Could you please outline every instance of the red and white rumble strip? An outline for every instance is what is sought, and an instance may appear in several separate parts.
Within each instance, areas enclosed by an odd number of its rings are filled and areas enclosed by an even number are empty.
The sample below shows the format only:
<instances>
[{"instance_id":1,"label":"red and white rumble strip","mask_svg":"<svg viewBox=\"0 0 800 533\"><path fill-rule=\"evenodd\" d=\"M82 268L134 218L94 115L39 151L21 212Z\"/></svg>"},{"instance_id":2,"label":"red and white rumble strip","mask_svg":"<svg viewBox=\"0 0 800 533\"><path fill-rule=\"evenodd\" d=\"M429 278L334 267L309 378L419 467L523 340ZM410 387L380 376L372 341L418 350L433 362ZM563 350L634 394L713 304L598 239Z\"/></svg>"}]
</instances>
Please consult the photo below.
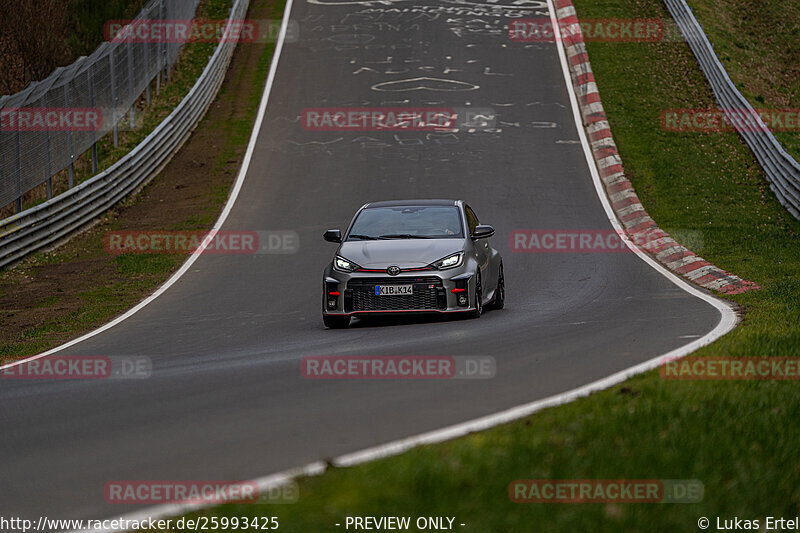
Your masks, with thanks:
<instances>
[{"instance_id":1,"label":"red and white rumble strip","mask_svg":"<svg viewBox=\"0 0 800 533\"><path fill-rule=\"evenodd\" d=\"M600 174L612 207L631 239L669 269L698 285L725 294L735 294L761 288L756 283L742 279L711 264L680 244L658 227L654 220L648 215L635 192L632 184L625 176L623 166L608 123L592 71L578 18L571 0L553 0L572 76L572 80L580 106L584 124Z\"/></svg>"}]
</instances>

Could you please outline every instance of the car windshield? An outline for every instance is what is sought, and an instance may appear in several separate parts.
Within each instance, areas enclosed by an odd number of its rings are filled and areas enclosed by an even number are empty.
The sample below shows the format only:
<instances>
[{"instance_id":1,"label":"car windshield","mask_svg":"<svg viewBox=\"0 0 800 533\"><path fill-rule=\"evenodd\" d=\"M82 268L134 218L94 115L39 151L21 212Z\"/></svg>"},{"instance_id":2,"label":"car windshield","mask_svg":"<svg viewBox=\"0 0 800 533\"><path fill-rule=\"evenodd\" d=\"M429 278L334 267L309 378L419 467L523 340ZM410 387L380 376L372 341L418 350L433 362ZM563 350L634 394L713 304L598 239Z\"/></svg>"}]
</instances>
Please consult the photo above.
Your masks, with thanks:
<instances>
[{"instance_id":1,"label":"car windshield","mask_svg":"<svg viewBox=\"0 0 800 533\"><path fill-rule=\"evenodd\" d=\"M449 206L403 206L401 207L384 207L368 208L361 211L353 225L346 240L405 239L432 238L463 238L461 219L458 208Z\"/></svg>"}]
</instances>

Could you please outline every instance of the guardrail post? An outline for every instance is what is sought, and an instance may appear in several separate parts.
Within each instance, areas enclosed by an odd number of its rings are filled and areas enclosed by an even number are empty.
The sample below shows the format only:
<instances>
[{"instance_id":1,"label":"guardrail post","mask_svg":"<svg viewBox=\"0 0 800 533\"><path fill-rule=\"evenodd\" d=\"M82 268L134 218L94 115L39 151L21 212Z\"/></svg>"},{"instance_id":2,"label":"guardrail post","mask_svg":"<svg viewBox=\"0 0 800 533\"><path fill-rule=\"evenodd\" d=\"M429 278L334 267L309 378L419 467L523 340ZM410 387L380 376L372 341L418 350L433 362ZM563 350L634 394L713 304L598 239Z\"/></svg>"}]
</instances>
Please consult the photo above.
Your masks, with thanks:
<instances>
[{"instance_id":1,"label":"guardrail post","mask_svg":"<svg viewBox=\"0 0 800 533\"><path fill-rule=\"evenodd\" d=\"M114 52L115 48L111 48L109 55L110 67L110 81L112 109L113 139L114 147L118 147L119 142L116 112L117 103L116 88L116 82L114 72Z\"/></svg>"}]
</instances>

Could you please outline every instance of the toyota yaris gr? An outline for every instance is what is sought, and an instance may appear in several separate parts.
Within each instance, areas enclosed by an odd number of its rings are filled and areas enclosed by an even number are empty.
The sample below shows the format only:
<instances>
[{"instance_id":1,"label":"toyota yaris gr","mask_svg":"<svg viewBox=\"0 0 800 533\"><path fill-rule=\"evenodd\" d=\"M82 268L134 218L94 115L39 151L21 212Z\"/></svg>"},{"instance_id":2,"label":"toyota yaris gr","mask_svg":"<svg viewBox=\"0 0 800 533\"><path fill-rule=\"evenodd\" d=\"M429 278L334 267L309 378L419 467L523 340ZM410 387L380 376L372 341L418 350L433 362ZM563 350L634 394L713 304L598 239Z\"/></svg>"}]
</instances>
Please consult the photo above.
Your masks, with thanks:
<instances>
[{"instance_id":1,"label":"toyota yaris gr","mask_svg":"<svg viewBox=\"0 0 800 533\"><path fill-rule=\"evenodd\" d=\"M344 234L338 229L330 229L324 233L325 240L339 244L333 259L324 271L322 309L324 324L331 329L348 327L352 316L387 313L467 313L474 317L480 317L485 307L502 308L504 304L504 278L501 254L490 245L489 239L495 232L492 226L480 224L475 212L461 200L410 200L368 203L359 209Z\"/></svg>"}]
</instances>

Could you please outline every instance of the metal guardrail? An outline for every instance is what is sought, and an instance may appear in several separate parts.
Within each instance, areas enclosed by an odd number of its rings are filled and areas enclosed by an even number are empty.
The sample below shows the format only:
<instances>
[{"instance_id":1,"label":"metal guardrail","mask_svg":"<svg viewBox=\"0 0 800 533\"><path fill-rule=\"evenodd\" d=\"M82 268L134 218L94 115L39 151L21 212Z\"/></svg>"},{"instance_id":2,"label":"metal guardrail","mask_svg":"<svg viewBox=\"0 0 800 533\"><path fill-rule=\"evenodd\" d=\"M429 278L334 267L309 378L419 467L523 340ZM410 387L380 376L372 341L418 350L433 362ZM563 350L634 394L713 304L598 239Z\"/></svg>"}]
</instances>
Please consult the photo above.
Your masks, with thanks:
<instances>
[{"instance_id":1,"label":"metal guardrail","mask_svg":"<svg viewBox=\"0 0 800 533\"><path fill-rule=\"evenodd\" d=\"M800 219L800 164L788 154L731 80L699 23L685 0L664 0L666 5L699 63L701 68L709 82L720 106L723 111L728 111L740 117L744 115L755 122L755 127L733 121L737 131L755 155L766 174L770 187L782 205L796 218Z\"/></svg>"},{"instance_id":2,"label":"metal guardrail","mask_svg":"<svg viewBox=\"0 0 800 533\"><path fill-rule=\"evenodd\" d=\"M44 203L0 221L0 269L12 264L33 252L54 245L84 226L159 173L189 136L215 97L225 76L236 42L234 38L223 38L217 46L207 66L190 91L168 117L136 147L111 167L77 186ZM228 20L241 20L245 16L250 0L235 0Z\"/></svg>"}]
</instances>

